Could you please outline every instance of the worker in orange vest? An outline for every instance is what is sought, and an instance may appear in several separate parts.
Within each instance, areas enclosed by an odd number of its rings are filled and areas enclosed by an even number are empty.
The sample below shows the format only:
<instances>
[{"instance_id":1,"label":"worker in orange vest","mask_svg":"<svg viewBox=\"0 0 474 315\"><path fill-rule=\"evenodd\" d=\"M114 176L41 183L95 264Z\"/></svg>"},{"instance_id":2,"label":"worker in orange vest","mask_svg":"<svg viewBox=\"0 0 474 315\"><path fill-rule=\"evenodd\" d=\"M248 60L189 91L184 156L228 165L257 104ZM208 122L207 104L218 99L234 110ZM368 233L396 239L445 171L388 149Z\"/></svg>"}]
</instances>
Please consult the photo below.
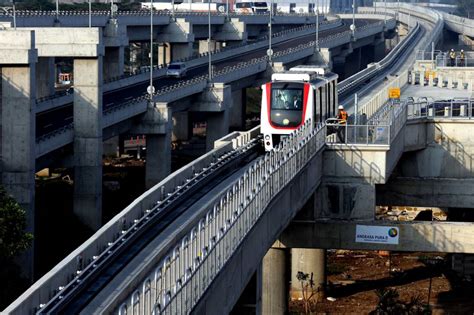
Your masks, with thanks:
<instances>
[{"instance_id":1,"label":"worker in orange vest","mask_svg":"<svg viewBox=\"0 0 474 315\"><path fill-rule=\"evenodd\" d=\"M339 125L340 125L337 132L338 137L342 144L343 143L345 142L345 129L344 131L347 122L348 116L348 114L345 110L344 112L344 107L341 105L339 105L338 108L338 112L337 117Z\"/></svg>"}]
</instances>

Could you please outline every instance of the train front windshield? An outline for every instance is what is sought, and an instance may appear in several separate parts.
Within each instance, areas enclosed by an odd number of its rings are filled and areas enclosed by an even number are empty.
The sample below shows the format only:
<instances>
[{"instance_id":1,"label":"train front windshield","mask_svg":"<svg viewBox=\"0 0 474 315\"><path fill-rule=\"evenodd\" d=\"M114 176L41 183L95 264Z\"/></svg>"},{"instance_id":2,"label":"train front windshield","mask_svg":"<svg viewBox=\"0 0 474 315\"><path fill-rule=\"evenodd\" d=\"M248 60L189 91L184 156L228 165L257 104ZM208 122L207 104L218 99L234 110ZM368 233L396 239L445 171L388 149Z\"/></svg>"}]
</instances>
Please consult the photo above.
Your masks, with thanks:
<instances>
[{"instance_id":1,"label":"train front windshield","mask_svg":"<svg viewBox=\"0 0 474 315\"><path fill-rule=\"evenodd\" d=\"M273 83L271 90L271 105L270 116L271 124L275 127L288 128L297 127L301 124L303 117L303 98L304 84L294 83Z\"/></svg>"}]
</instances>

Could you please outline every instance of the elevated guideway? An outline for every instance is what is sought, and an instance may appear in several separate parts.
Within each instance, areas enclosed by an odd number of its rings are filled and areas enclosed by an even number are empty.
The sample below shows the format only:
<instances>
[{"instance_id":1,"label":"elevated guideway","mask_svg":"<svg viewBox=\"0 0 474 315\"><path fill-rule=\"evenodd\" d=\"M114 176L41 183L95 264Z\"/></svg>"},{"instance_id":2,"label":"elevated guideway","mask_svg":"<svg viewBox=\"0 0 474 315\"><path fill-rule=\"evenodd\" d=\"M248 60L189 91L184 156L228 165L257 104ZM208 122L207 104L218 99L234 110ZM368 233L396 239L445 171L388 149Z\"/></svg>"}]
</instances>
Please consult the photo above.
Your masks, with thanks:
<instances>
[{"instance_id":1,"label":"elevated guideway","mask_svg":"<svg viewBox=\"0 0 474 315\"><path fill-rule=\"evenodd\" d=\"M384 182L404 145L404 136L407 114L407 106L400 106L396 110L384 108L387 84L379 96L377 95L363 107L369 118L389 112L388 119L375 121L371 128L382 128L380 133L370 133L373 140L365 139L361 145L357 137L353 138L355 142L342 144L333 142L331 136L328 140L326 126L316 130L307 124L280 144L277 149L254 161L249 168L242 169L239 177L206 202L189 217L182 216L171 224L156 240L156 245L150 243L150 250L142 251L115 276L82 310L84 314L95 312L107 312L122 313L127 312L149 313L152 309L156 313L224 313L229 312L265 254L295 215L323 182L326 175L337 176L346 174L336 174L327 157L337 150L358 151L385 151L366 170L358 165L352 165L360 182L368 181L371 186L377 181ZM189 166L170 176L147 192L95 234L88 242L75 251L9 307L6 311L29 313L33 308L53 306L86 276L121 244L127 241L127 237L158 212L160 206L168 196L181 194L181 188L193 181L194 175L219 163L226 152L230 152L246 143L258 133L258 128L249 133L229 135L217 143L219 147L205 156ZM386 71L400 63L388 62L381 64L373 75L386 77ZM442 20L434 19L426 41L431 42L440 34L432 30L438 30ZM407 72L401 72L396 80L391 80L388 84L403 86L408 80ZM344 164L355 159L345 153L335 157ZM410 39L415 39L421 27L414 27ZM375 162L390 165L374 169ZM424 42L415 41L419 48ZM396 60L396 54L388 58Z\"/></svg>"}]
</instances>

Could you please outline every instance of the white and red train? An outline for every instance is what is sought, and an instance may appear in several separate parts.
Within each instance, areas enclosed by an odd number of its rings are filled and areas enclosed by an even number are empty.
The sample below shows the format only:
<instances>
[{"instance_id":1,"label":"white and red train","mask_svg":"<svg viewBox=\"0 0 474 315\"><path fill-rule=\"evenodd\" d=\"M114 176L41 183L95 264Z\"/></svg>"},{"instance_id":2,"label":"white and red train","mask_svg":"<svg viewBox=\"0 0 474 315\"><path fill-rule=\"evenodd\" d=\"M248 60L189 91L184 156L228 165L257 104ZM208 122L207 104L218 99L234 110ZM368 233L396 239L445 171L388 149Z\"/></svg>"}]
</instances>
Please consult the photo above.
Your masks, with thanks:
<instances>
[{"instance_id":1,"label":"white and red train","mask_svg":"<svg viewBox=\"0 0 474 315\"><path fill-rule=\"evenodd\" d=\"M265 151L269 151L280 142L281 138L291 133L298 128L308 120L314 121L314 127L323 122L328 118L335 116L338 101L337 92L337 83L338 75L327 71L323 68L314 66L297 66L285 72L272 74L272 81L262 85L261 126L261 132L263 135Z\"/></svg>"}]
</instances>

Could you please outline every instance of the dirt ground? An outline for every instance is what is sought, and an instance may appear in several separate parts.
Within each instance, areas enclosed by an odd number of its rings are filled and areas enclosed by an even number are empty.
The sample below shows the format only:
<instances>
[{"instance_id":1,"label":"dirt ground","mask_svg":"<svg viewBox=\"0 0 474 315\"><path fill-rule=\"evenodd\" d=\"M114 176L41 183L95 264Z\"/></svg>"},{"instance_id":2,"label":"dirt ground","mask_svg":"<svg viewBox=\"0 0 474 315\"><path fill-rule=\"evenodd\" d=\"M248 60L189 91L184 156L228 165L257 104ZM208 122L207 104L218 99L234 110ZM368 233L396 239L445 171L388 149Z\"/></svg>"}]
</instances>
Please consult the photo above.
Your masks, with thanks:
<instances>
[{"instance_id":1,"label":"dirt ground","mask_svg":"<svg viewBox=\"0 0 474 315\"><path fill-rule=\"evenodd\" d=\"M327 271L328 275L328 285L325 296L316 305L311 314L367 314L376 309L378 302L376 290L382 288L392 288L398 291L400 300L406 303L413 297L418 296L425 305L428 300L430 277L432 281L429 308L433 314L474 314L474 286L470 279L460 279L450 269L450 255L445 255L418 253L404 253L339 251L330 251L328 255ZM291 314L302 314L304 309L301 301L292 301L289 308Z\"/></svg>"}]
</instances>

